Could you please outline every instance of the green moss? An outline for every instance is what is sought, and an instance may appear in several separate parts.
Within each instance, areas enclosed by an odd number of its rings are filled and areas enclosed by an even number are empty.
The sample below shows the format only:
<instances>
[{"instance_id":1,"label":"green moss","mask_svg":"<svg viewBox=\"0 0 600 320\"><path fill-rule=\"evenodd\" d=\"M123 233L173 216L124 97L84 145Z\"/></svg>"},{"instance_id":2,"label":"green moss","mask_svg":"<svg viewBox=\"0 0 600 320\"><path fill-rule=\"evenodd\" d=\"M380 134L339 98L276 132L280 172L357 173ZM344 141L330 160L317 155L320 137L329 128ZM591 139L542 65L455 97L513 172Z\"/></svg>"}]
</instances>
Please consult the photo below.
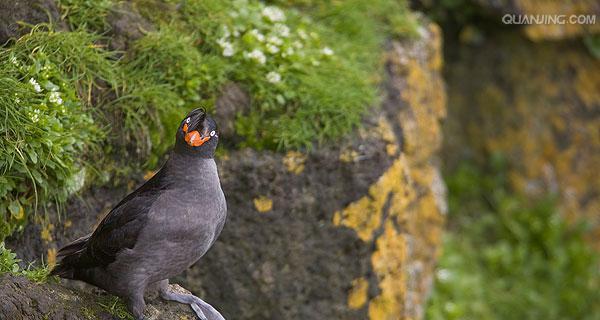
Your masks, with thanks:
<instances>
[{"instance_id":1,"label":"green moss","mask_svg":"<svg viewBox=\"0 0 600 320\"><path fill-rule=\"evenodd\" d=\"M106 296L99 299L98 305L103 309L118 319L130 320L134 319L132 315L128 312L126 305L118 297L114 296Z\"/></svg>"},{"instance_id":2,"label":"green moss","mask_svg":"<svg viewBox=\"0 0 600 320\"><path fill-rule=\"evenodd\" d=\"M552 197L531 202L508 189L503 161L496 158L490 171L482 171L470 165L463 166L448 178L450 209L450 231L446 234L442 255L436 276L435 288L427 310L427 319L598 319L600 295L596 288L600 285L599 256L585 240L585 226L581 224L568 224L561 216Z\"/></svg>"}]
</instances>

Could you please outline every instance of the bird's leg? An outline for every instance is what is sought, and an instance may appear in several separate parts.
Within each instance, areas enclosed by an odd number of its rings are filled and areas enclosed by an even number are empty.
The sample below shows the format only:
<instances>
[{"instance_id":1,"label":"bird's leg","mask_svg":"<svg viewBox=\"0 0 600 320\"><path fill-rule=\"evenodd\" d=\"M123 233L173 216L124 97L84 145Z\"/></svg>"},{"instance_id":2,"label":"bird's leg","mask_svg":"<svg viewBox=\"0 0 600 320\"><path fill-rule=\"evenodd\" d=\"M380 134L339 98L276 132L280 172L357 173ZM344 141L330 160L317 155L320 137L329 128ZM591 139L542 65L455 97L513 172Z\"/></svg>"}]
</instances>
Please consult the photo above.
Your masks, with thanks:
<instances>
[{"instance_id":1,"label":"bird's leg","mask_svg":"<svg viewBox=\"0 0 600 320\"><path fill-rule=\"evenodd\" d=\"M198 297L190 293L187 293L183 291L177 292L170 290L168 280L161 280L159 287L160 297L166 300L174 301L185 304L189 304L196 314L201 320L225 320L225 318L213 307Z\"/></svg>"},{"instance_id":2,"label":"bird's leg","mask_svg":"<svg viewBox=\"0 0 600 320\"><path fill-rule=\"evenodd\" d=\"M134 294L136 295L129 296L127 299L127 306L129 310L132 314L136 320L144 320L144 312L146 304L145 303L144 299L143 294Z\"/></svg>"}]
</instances>

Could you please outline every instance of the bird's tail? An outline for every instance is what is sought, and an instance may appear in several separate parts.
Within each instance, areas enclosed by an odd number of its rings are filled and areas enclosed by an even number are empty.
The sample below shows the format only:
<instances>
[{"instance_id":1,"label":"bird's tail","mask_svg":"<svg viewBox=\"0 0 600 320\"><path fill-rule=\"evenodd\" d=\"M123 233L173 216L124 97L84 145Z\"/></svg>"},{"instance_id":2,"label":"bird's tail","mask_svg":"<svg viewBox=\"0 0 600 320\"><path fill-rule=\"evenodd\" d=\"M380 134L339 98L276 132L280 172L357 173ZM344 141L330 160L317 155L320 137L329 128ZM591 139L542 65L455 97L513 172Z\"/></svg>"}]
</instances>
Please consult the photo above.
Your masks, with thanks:
<instances>
[{"instance_id":1,"label":"bird's tail","mask_svg":"<svg viewBox=\"0 0 600 320\"><path fill-rule=\"evenodd\" d=\"M76 240L60 249L57 254L57 258L61 260L58 263L53 269L50 274L53 275L57 275L60 277L70 279L75 279L75 272L76 268L80 265L82 258L86 255L87 243L91 235L87 235Z\"/></svg>"}]
</instances>

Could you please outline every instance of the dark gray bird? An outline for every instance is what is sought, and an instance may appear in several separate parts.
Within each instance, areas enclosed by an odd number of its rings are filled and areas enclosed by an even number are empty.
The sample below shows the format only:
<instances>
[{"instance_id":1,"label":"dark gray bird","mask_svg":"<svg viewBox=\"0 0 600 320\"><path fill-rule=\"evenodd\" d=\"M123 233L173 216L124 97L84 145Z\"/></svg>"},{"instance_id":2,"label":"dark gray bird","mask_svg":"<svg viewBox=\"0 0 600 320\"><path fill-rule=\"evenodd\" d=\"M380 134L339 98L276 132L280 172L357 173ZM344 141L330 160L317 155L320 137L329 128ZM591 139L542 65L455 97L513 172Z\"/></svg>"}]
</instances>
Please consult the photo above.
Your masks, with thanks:
<instances>
[{"instance_id":1,"label":"dark gray bird","mask_svg":"<svg viewBox=\"0 0 600 320\"><path fill-rule=\"evenodd\" d=\"M79 280L92 284L122 298L136 319L142 319L145 307L144 294L148 286L158 285L161 298L190 305L201 320L224 319L222 315L210 305L194 295L169 291L168 279L182 272L202 257L214 243L223 228L226 218L226 202L221 187L216 164L213 158L218 142L217 126L214 120L201 108L190 112L181 123L177 132L175 146L167 162L156 175L117 204L100 223L94 232L75 241L59 250L58 256L61 260L51 273L64 278Z\"/></svg>"}]
</instances>

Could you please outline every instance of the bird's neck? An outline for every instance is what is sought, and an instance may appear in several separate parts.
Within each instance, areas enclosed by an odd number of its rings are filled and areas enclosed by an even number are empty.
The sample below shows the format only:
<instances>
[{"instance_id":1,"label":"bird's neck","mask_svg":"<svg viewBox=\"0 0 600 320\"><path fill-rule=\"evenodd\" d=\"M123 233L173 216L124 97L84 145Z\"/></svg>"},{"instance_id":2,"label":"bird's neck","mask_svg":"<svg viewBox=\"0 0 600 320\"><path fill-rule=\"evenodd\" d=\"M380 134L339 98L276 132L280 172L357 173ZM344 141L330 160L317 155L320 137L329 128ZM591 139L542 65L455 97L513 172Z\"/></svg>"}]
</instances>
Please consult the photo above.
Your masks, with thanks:
<instances>
[{"instance_id":1,"label":"bird's neck","mask_svg":"<svg viewBox=\"0 0 600 320\"><path fill-rule=\"evenodd\" d=\"M213 158L205 158L197 156L197 155L183 154L172 152L166 164L164 169L168 171L169 175L181 181L195 181L200 182L206 180L218 178L218 176L216 164Z\"/></svg>"}]
</instances>

